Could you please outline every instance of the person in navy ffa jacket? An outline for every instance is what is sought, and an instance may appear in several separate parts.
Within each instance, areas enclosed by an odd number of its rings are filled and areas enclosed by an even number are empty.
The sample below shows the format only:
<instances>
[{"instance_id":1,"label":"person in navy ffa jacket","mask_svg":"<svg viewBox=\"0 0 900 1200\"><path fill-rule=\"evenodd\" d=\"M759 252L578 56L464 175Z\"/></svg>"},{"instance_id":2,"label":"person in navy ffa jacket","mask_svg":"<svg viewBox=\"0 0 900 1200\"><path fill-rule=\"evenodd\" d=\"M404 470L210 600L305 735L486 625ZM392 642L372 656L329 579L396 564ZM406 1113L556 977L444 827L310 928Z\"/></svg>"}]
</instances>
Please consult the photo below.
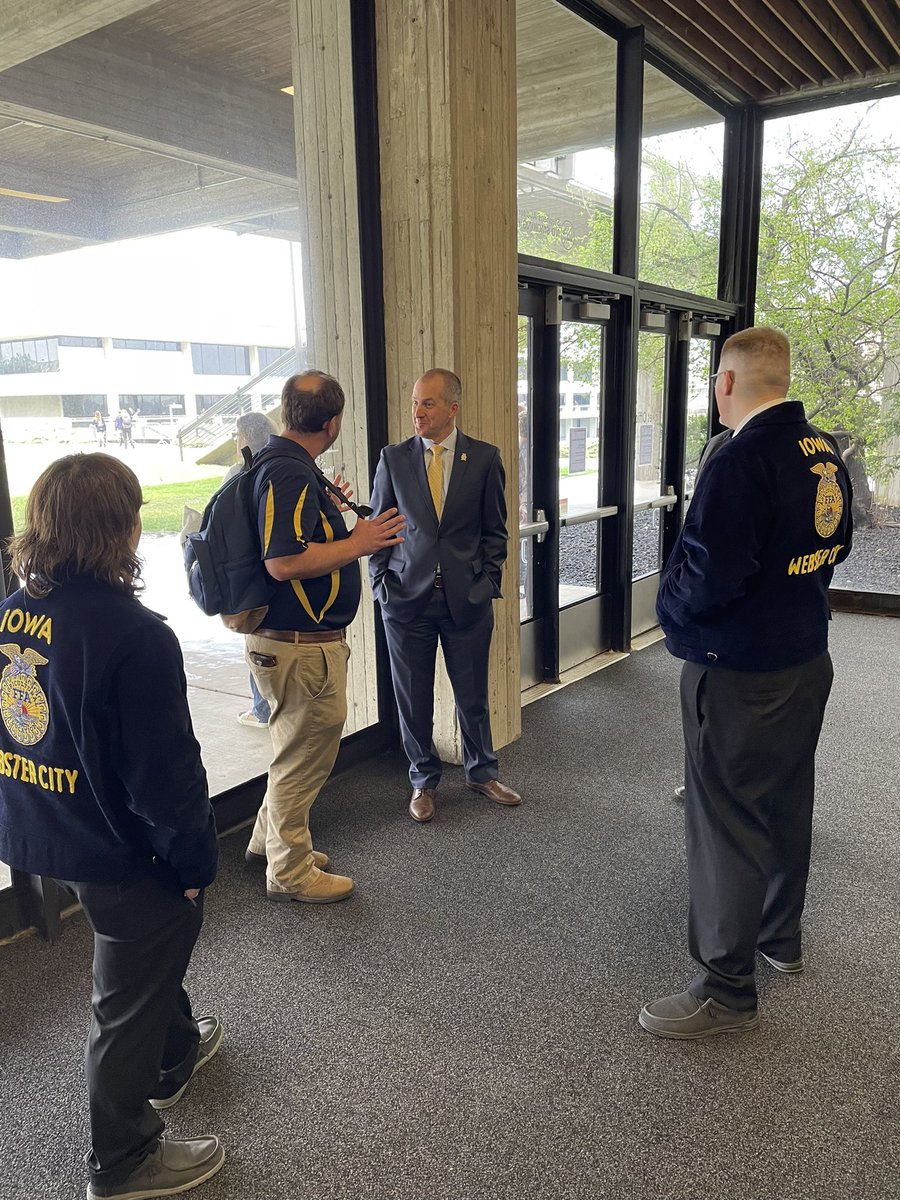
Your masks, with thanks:
<instances>
[{"instance_id":1,"label":"person in navy ffa jacket","mask_svg":"<svg viewBox=\"0 0 900 1200\"><path fill-rule=\"evenodd\" d=\"M0 858L19 871L56 878L75 893L95 934L92 1017L86 1053L91 1132L89 1199L177 1194L206 1180L221 1167L225 1154L216 1137L169 1140L157 1111L178 1101L193 1073L216 1052L223 1037L216 1018L195 1019L182 982L202 923L203 891L217 874L216 832L198 745L192 731L181 652L173 631L138 601L141 489L135 474L112 456L99 453L59 458L40 476L29 496L24 532L11 542L12 565L24 585L0 604Z\"/></svg>"},{"instance_id":2,"label":"person in navy ffa jacket","mask_svg":"<svg viewBox=\"0 0 900 1200\"><path fill-rule=\"evenodd\" d=\"M522 797L498 780L498 761L492 746L488 700L488 658L493 626L492 601L500 597L500 582L508 545L503 467L497 447L464 435L455 425L461 397L461 381L451 371L435 368L425 373L413 386L412 411L416 437L384 449L375 474L371 502L376 513L397 506L407 518L403 544L374 552L369 565L374 597L380 606L389 652L403 745L410 763L409 775L413 790L408 812L418 822L430 821L435 811L435 794L443 770L432 739L436 650L440 640L454 696L462 737L467 787L502 805L518 805Z\"/></svg>"},{"instance_id":3,"label":"person in navy ffa jacket","mask_svg":"<svg viewBox=\"0 0 900 1200\"><path fill-rule=\"evenodd\" d=\"M834 673L828 651L828 589L834 569L851 552L851 481L833 439L807 423L802 404L785 399L790 379L790 348L782 332L761 326L743 331L725 341L714 386L721 420L733 433L703 467L683 528L661 577L656 611L671 654L682 659L681 701L686 761L685 819L690 896L689 947L701 970L686 991L646 1005L640 1015L641 1026L662 1037L689 1038L753 1029L758 1023L755 961L757 950L771 967L788 974L802 971L801 924L810 858L815 752Z\"/></svg>"}]
</instances>

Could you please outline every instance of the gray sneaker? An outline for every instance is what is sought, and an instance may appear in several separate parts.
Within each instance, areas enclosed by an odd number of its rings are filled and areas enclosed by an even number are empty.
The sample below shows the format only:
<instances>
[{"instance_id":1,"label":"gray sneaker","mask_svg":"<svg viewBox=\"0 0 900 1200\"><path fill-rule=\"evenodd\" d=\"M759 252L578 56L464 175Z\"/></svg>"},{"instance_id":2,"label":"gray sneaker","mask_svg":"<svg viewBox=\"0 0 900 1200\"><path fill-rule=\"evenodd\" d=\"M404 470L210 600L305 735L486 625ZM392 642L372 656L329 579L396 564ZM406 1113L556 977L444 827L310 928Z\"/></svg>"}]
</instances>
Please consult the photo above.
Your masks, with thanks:
<instances>
[{"instance_id":1,"label":"gray sneaker","mask_svg":"<svg viewBox=\"0 0 900 1200\"><path fill-rule=\"evenodd\" d=\"M175 1105L183 1095L193 1075L210 1061L220 1048L223 1038L223 1027L216 1017L204 1017L197 1020L200 1033L200 1040L197 1057L190 1076L180 1089L170 1096L161 1099L151 1098L149 1102L153 1108L159 1111L165 1110Z\"/></svg>"},{"instance_id":2,"label":"gray sneaker","mask_svg":"<svg viewBox=\"0 0 900 1200\"><path fill-rule=\"evenodd\" d=\"M153 1200L157 1197L176 1195L198 1186L216 1174L224 1164L225 1152L217 1137L211 1135L179 1141L162 1136L155 1148L131 1175L118 1185L105 1185L93 1182L87 1188L87 1200Z\"/></svg>"},{"instance_id":3,"label":"gray sneaker","mask_svg":"<svg viewBox=\"0 0 900 1200\"><path fill-rule=\"evenodd\" d=\"M702 1002L690 992L687 991L663 998L644 1006L639 1015L639 1023L646 1030L659 1037L677 1039L696 1039L722 1033L748 1031L757 1027L759 1023L758 1011L741 1012L727 1008L711 998Z\"/></svg>"},{"instance_id":4,"label":"gray sneaker","mask_svg":"<svg viewBox=\"0 0 900 1200\"><path fill-rule=\"evenodd\" d=\"M805 964L802 956L792 961L779 960L765 953L760 950L759 953L763 959L779 972L790 974L795 974L803 972Z\"/></svg>"}]
</instances>

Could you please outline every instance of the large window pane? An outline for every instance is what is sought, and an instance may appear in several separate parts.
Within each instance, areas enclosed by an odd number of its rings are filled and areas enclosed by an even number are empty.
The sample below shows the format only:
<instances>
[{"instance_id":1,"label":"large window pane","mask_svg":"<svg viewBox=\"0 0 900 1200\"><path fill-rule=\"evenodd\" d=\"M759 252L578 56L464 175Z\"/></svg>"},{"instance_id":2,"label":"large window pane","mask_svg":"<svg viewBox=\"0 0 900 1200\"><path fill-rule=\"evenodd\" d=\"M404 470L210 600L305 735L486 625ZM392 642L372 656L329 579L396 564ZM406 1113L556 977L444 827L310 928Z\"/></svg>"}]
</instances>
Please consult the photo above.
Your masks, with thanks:
<instances>
[{"instance_id":1,"label":"large window pane","mask_svg":"<svg viewBox=\"0 0 900 1200\"><path fill-rule=\"evenodd\" d=\"M518 246L521 253L607 271L612 269L612 216L615 157L616 42L553 0L517 0L518 189Z\"/></svg>"},{"instance_id":2,"label":"large window pane","mask_svg":"<svg viewBox=\"0 0 900 1200\"><path fill-rule=\"evenodd\" d=\"M650 65L645 65L644 82L639 274L642 280L707 296L717 296L724 132L724 118Z\"/></svg>"},{"instance_id":3,"label":"large window pane","mask_svg":"<svg viewBox=\"0 0 900 1200\"><path fill-rule=\"evenodd\" d=\"M598 541L600 522L595 521L561 528L559 538L559 605L561 609L597 594L599 590L599 548Z\"/></svg>"},{"instance_id":4,"label":"large window pane","mask_svg":"<svg viewBox=\"0 0 900 1200\"><path fill-rule=\"evenodd\" d=\"M900 287L898 234L900 183L900 97L768 122L765 142L756 323L783 328L792 343L791 397L804 403L808 419L837 437L854 484L854 552L835 573L833 586L896 594L900 589Z\"/></svg>"},{"instance_id":5,"label":"large window pane","mask_svg":"<svg viewBox=\"0 0 900 1200\"><path fill-rule=\"evenodd\" d=\"M281 90L292 82L292 35L287 5L263 5L254 11L255 48L247 46L247 6L228 4L196 11L186 4L174 32L171 20L152 12L116 23L123 50L99 92L113 130L122 110L142 108L143 136L130 146L117 137L89 139L67 132L67 121L7 121L0 130L0 162L13 183L34 176L57 181L58 205L3 199L20 232L0 238L0 413L15 520L21 526L26 498L39 472L62 455L104 445L91 420L97 410L106 421L106 452L118 456L136 471L144 492L145 604L167 616L184 650L192 711L214 793L265 771L272 753L267 733L237 726L236 716L251 706L243 640L188 601L179 538L187 510L199 513L236 459L232 430L240 411L275 411L290 365L262 379L258 373L286 347L305 346L297 170L293 99ZM347 733L377 720L372 606L351 628L354 679ZM356 409L327 465L338 471L352 443L367 444L364 397L355 395ZM124 406L137 412L129 438L120 438L113 421ZM228 412L203 413L212 397L228 397ZM351 483L363 499L369 483L354 468ZM187 97L194 106L171 122L171 110ZM146 83L146 58L153 51L154 86ZM185 86L193 69L211 87ZM145 151L144 143L165 146L167 153Z\"/></svg>"},{"instance_id":6,"label":"large window pane","mask_svg":"<svg viewBox=\"0 0 900 1200\"><path fill-rule=\"evenodd\" d=\"M518 439L518 514L520 527L534 520L533 501L533 404L533 355L532 351L533 323L531 318L520 315L518 319L518 358L517 401ZM520 621L530 619L534 614L534 539L530 537L520 539L519 587Z\"/></svg>"},{"instance_id":7,"label":"large window pane","mask_svg":"<svg viewBox=\"0 0 900 1200\"><path fill-rule=\"evenodd\" d=\"M598 509L600 494L601 405L605 342L604 326L565 321L560 328L559 441L559 502L561 519L572 518ZM559 550L559 603L561 608L599 592L599 549L600 521L595 519L560 529Z\"/></svg>"},{"instance_id":8,"label":"large window pane","mask_svg":"<svg viewBox=\"0 0 900 1200\"><path fill-rule=\"evenodd\" d=\"M712 343L708 339L692 338L689 353L685 462L683 485L684 506L686 511L693 493L701 454L708 438L712 389L711 380Z\"/></svg>"},{"instance_id":9,"label":"large window pane","mask_svg":"<svg viewBox=\"0 0 900 1200\"><path fill-rule=\"evenodd\" d=\"M646 332L639 334L637 404L634 467L634 497L636 509L634 516L632 578L636 579L659 570L661 564L660 509L649 509L645 506L660 495L662 480L663 417L666 391L667 340L664 335Z\"/></svg>"}]
</instances>

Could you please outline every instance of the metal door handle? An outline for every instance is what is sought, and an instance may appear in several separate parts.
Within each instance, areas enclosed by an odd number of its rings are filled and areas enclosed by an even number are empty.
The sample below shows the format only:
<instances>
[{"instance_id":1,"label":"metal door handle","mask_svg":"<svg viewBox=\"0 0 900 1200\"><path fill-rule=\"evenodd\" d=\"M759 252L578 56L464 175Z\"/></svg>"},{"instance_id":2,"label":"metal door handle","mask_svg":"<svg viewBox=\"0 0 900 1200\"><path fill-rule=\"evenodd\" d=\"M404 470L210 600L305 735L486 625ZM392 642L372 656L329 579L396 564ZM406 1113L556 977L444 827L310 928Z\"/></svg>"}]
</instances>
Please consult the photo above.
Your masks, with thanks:
<instances>
[{"instance_id":1,"label":"metal door handle","mask_svg":"<svg viewBox=\"0 0 900 1200\"><path fill-rule=\"evenodd\" d=\"M569 527L598 520L617 515L619 510L618 506L612 505L598 508L565 516L561 518L561 525L565 527Z\"/></svg>"},{"instance_id":2,"label":"metal door handle","mask_svg":"<svg viewBox=\"0 0 900 1200\"><path fill-rule=\"evenodd\" d=\"M546 519L546 514L544 509L534 509L535 521L521 525L519 529L519 535L520 539L533 536L539 544L545 540L546 534L549 530L549 523Z\"/></svg>"}]
</instances>

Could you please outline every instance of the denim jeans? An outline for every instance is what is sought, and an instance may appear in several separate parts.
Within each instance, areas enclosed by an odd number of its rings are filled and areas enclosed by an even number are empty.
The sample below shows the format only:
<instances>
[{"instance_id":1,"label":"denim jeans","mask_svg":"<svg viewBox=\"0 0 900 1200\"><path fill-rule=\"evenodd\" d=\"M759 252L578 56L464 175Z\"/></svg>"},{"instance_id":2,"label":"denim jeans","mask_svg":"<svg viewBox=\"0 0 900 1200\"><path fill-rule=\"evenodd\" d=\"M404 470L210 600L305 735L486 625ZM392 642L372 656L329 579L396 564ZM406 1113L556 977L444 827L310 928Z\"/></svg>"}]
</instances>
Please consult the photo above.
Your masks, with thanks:
<instances>
[{"instance_id":1,"label":"denim jeans","mask_svg":"<svg viewBox=\"0 0 900 1200\"><path fill-rule=\"evenodd\" d=\"M259 690L255 679L252 674L249 677L251 691L253 702L251 711L254 717L261 723L268 723L270 716L270 708L268 703Z\"/></svg>"}]
</instances>

